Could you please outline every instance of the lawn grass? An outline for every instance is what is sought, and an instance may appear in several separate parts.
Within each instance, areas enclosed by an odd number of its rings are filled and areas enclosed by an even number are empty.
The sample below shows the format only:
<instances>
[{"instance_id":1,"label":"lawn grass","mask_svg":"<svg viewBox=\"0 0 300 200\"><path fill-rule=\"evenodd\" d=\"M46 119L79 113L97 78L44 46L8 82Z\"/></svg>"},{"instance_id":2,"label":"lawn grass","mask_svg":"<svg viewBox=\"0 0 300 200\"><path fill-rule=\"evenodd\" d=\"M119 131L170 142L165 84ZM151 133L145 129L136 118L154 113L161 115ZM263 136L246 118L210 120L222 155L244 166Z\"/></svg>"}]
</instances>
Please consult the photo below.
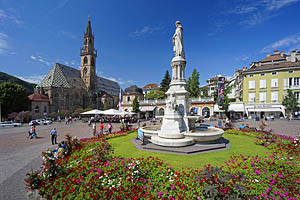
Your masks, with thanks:
<instances>
[{"instance_id":1,"label":"lawn grass","mask_svg":"<svg viewBox=\"0 0 300 200\"><path fill-rule=\"evenodd\" d=\"M217 152L204 153L195 155L179 155L166 153L162 153L146 151L138 150L130 141L131 139L136 137L136 132L133 132L124 137L120 137L108 140L114 149L114 155L117 156L127 158L134 158L147 157L152 156L157 157L176 168L192 168L196 169L197 168L202 169L204 165L210 164L214 166L220 166L224 165L224 162L230 159L230 156L234 154L237 155L241 154L244 155L258 155L262 156L269 151L267 148L254 144L254 137L235 135L228 134L224 133L223 137L230 141L230 149L225 150Z\"/></svg>"}]
</instances>

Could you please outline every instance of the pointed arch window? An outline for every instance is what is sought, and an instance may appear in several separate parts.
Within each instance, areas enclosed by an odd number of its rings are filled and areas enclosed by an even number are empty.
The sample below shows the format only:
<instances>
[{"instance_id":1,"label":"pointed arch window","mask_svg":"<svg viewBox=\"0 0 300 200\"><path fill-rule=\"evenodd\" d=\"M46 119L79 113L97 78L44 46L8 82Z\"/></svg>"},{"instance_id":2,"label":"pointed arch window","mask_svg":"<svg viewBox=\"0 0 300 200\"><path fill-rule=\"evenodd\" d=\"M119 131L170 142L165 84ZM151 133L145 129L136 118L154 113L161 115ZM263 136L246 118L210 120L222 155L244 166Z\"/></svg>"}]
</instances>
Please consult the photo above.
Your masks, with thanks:
<instances>
[{"instance_id":1,"label":"pointed arch window","mask_svg":"<svg viewBox=\"0 0 300 200\"><path fill-rule=\"evenodd\" d=\"M87 57L84 57L83 63L86 64L87 64L88 60Z\"/></svg>"},{"instance_id":2,"label":"pointed arch window","mask_svg":"<svg viewBox=\"0 0 300 200\"><path fill-rule=\"evenodd\" d=\"M95 61L93 56L91 59L91 66L94 66L95 65Z\"/></svg>"},{"instance_id":3,"label":"pointed arch window","mask_svg":"<svg viewBox=\"0 0 300 200\"><path fill-rule=\"evenodd\" d=\"M87 68L85 67L83 71L83 75L86 76L87 76Z\"/></svg>"},{"instance_id":4,"label":"pointed arch window","mask_svg":"<svg viewBox=\"0 0 300 200\"><path fill-rule=\"evenodd\" d=\"M91 46L92 42L92 39L89 39L89 43Z\"/></svg>"},{"instance_id":5,"label":"pointed arch window","mask_svg":"<svg viewBox=\"0 0 300 200\"><path fill-rule=\"evenodd\" d=\"M88 41L86 38L84 41L84 45L87 45Z\"/></svg>"}]
</instances>

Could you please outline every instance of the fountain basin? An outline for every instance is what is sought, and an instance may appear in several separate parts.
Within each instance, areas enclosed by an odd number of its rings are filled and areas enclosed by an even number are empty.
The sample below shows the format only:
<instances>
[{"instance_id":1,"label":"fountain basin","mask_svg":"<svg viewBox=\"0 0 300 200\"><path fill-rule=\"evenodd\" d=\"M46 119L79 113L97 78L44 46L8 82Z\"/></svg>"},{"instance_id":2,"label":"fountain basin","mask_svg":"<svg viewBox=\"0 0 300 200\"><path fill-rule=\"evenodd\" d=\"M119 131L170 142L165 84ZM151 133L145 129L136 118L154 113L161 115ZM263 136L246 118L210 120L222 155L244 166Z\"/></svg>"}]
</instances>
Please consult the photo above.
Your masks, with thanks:
<instances>
[{"instance_id":1,"label":"fountain basin","mask_svg":"<svg viewBox=\"0 0 300 200\"><path fill-rule=\"evenodd\" d=\"M197 143L211 143L216 141L220 138L221 138L224 133L225 132L221 129L213 127L206 127L208 128L201 127L197 128L191 131L184 133L184 136L187 138L191 138Z\"/></svg>"},{"instance_id":2,"label":"fountain basin","mask_svg":"<svg viewBox=\"0 0 300 200\"><path fill-rule=\"evenodd\" d=\"M174 139L179 142L178 144L179 146L184 144L189 145L194 143L212 143L216 142L219 138L221 138L224 133L224 131L223 130L209 125L201 124L201 126L196 128L191 131L180 134L183 137L178 137L178 139ZM172 143L172 138L168 138L166 137L164 138L160 137L160 139L166 139L168 140L161 142L163 143L157 141L158 139L158 135L163 133L160 133L160 126L147 126L139 129L144 133L145 138L151 139L150 141L158 145L164 146L168 146L166 145L161 145L167 142L171 144L174 146L173 141ZM188 138L188 141L183 140ZM192 138L193 142L190 141Z\"/></svg>"}]
</instances>

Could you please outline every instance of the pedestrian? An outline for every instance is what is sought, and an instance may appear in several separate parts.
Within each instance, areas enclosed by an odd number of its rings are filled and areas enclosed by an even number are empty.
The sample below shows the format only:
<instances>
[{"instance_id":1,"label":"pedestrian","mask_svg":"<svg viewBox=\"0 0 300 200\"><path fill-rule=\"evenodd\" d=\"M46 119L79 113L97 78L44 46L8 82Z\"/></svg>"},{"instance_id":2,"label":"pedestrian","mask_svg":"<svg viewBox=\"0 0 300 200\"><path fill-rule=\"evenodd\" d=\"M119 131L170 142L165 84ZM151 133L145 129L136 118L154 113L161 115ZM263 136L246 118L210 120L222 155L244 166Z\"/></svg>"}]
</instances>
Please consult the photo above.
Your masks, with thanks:
<instances>
[{"instance_id":1,"label":"pedestrian","mask_svg":"<svg viewBox=\"0 0 300 200\"><path fill-rule=\"evenodd\" d=\"M109 134L111 134L112 130L113 126L112 128L112 125L110 121L108 125Z\"/></svg>"},{"instance_id":2,"label":"pedestrian","mask_svg":"<svg viewBox=\"0 0 300 200\"><path fill-rule=\"evenodd\" d=\"M54 128L50 131L51 137L51 139L52 145L57 144L57 133L56 128Z\"/></svg>"},{"instance_id":3,"label":"pedestrian","mask_svg":"<svg viewBox=\"0 0 300 200\"><path fill-rule=\"evenodd\" d=\"M137 129L141 128L140 127L140 120L138 120L137 123Z\"/></svg>"},{"instance_id":4,"label":"pedestrian","mask_svg":"<svg viewBox=\"0 0 300 200\"><path fill-rule=\"evenodd\" d=\"M97 135L96 134L96 123L94 123L93 126L93 136Z\"/></svg>"},{"instance_id":5,"label":"pedestrian","mask_svg":"<svg viewBox=\"0 0 300 200\"><path fill-rule=\"evenodd\" d=\"M34 125L33 125L31 129L31 135L30 139L34 138L33 137L37 138L36 129Z\"/></svg>"},{"instance_id":6,"label":"pedestrian","mask_svg":"<svg viewBox=\"0 0 300 200\"><path fill-rule=\"evenodd\" d=\"M100 124L100 134L103 135L103 132L104 126L102 121Z\"/></svg>"}]
</instances>

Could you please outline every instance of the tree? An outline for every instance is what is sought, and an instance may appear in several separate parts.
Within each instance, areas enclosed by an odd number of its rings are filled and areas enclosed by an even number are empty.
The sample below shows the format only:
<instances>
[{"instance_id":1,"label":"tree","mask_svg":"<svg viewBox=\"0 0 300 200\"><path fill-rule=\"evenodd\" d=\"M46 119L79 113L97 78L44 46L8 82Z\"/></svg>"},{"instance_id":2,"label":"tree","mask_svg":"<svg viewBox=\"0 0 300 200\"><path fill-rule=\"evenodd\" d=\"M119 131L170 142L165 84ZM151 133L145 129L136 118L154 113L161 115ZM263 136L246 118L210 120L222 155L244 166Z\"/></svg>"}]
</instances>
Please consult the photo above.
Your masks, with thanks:
<instances>
[{"instance_id":1,"label":"tree","mask_svg":"<svg viewBox=\"0 0 300 200\"><path fill-rule=\"evenodd\" d=\"M200 96L199 83L199 71L198 73L196 69L194 69L192 75L193 76L188 78L188 82L187 89L190 94L189 96L193 98L198 97Z\"/></svg>"},{"instance_id":2,"label":"tree","mask_svg":"<svg viewBox=\"0 0 300 200\"><path fill-rule=\"evenodd\" d=\"M296 97L291 90L286 91L289 93L284 97L282 104L283 105L287 108L288 112L292 112L293 114L293 111L297 109L298 105L298 102Z\"/></svg>"},{"instance_id":3,"label":"tree","mask_svg":"<svg viewBox=\"0 0 300 200\"><path fill-rule=\"evenodd\" d=\"M107 104L104 104L103 110L108 110L108 108Z\"/></svg>"},{"instance_id":4,"label":"tree","mask_svg":"<svg viewBox=\"0 0 300 200\"><path fill-rule=\"evenodd\" d=\"M150 92L146 94L145 98L149 100L163 99L166 98L165 92L164 92L160 90L151 90Z\"/></svg>"},{"instance_id":5,"label":"tree","mask_svg":"<svg viewBox=\"0 0 300 200\"><path fill-rule=\"evenodd\" d=\"M135 97L133 101L133 106L132 104L133 110L133 112L138 113L139 111L139 103L137 97Z\"/></svg>"},{"instance_id":6,"label":"tree","mask_svg":"<svg viewBox=\"0 0 300 200\"><path fill-rule=\"evenodd\" d=\"M163 79L160 84L160 90L164 92L167 92L169 88L169 83L170 85L171 80L168 70L167 70Z\"/></svg>"},{"instance_id":7,"label":"tree","mask_svg":"<svg viewBox=\"0 0 300 200\"><path fill-rule=\"evenodd\" d=\"M2 102L2 113L5 118L9 113L15 112L19 112L24 110L28 110L30 105L30 102L27 95L26 90L23 86L9 82L5 82L0 84L0 102Z\"/></svg>"},{"instance_id":8,"label":"tree","mask_svg":"<svg viewBox=\"0 0 300 200\"><path fill-rule=\"evenodd\" d=\"M208 88L206 87L204 87L200 89L200 93L201 97L209 97L208 92Z\"/></svg>"}]
</instances>

